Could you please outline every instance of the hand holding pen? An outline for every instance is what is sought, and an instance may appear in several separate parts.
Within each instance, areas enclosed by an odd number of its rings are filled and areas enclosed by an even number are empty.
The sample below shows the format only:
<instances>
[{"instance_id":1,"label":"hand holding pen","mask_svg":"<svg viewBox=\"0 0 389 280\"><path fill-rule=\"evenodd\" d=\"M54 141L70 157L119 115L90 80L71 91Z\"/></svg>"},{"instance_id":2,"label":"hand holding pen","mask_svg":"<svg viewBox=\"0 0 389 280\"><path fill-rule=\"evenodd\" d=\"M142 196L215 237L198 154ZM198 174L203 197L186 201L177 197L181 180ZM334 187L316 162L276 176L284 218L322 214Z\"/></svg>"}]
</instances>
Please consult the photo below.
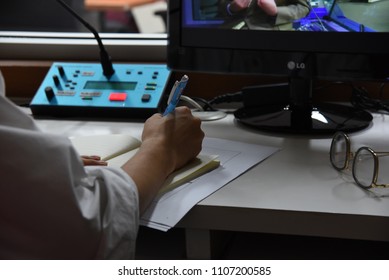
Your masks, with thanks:
<instances>
[{"instance_id":1,"label":"hand holding pen","mask_svg":"<svg viewBox=\"0 0 389 280\"><path fill-rule=\"evenodd\" d=\"M163 116L165 116L173 112L175 109L179 101L183 91L187 84L188 80L189 79L187 75L184 75L179 82L177 80L173 86L168 99L168 105L166 108L164 114L163 112Z\"/></svg>"}]
</instances>

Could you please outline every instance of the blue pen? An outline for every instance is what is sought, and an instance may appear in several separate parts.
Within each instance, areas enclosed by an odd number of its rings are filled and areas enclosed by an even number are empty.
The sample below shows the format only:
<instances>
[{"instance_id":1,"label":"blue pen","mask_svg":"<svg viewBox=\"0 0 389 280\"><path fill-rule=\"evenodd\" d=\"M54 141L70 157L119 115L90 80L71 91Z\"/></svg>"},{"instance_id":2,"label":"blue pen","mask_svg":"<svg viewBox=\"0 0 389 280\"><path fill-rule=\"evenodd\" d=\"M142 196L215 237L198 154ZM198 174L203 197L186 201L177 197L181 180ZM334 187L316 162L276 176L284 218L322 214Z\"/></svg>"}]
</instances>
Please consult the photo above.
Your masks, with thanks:
<instances>
[{"instance_id":1,"label":"blue pen","mask_svg":"<svg viewBox=\"0 0 389 280\"><path fill-rule=\"evenodd\" d=\"M188 80L189 79L187 75L184 75L179 82L177 80L173 86L168 99L168 105L166 108L164 114L163 112L163 116L165 116L174 111L180 99L182 93L187 84Z\"/></svg>"}]
</instances>

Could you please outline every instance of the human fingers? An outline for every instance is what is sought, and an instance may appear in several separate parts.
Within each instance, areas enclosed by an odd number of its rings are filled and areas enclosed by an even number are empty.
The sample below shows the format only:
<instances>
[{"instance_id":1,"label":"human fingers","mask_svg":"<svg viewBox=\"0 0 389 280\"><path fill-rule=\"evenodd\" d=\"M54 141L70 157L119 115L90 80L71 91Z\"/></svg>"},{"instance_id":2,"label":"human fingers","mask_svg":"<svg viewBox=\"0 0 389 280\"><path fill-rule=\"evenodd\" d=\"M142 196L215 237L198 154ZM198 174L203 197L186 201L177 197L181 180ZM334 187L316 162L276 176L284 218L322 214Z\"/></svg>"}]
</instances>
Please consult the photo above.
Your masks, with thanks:
<instances>
[{"instance_id":1,"label":"human fingers","mask_svg":"<svg viewBox=\"0 0 389 280\"><path fill-rule=\"evenodd\" d=\"M101 157L99 156L93 155L89 156L85 155L82 155L81 158L83 162L84 166L93 165L102 166L106 166L109 164L105 161L101 160Z\"/></svg>"},{"instance_id":2,"label":"human fingers","mask_svg":"<svg viewBox=\"0 0 389 280\"><path fill-rule=\"evenodd\" d=\"M174 120L174 133L172 136L171 142L173 143L172 148L176 158L176 169L180 168L188 162L199 154L202 148L202 142L204 137L204 133L201 127L201 120L198 118L193 116L190 109L186 107L177 107L174 115L175 119Z\"/></svg>"},{"instance_id":3,"label":"human fingers","mask_svg":"<svg viewBox=\"0 0 389 280\"><path fill-rule=\"evenodd\" d=\"M231 4L230 8L232 12L238 12L242 10L247 8L249 5L251 1L252 0L234 0Z\"/></svg>"}]
</instances>

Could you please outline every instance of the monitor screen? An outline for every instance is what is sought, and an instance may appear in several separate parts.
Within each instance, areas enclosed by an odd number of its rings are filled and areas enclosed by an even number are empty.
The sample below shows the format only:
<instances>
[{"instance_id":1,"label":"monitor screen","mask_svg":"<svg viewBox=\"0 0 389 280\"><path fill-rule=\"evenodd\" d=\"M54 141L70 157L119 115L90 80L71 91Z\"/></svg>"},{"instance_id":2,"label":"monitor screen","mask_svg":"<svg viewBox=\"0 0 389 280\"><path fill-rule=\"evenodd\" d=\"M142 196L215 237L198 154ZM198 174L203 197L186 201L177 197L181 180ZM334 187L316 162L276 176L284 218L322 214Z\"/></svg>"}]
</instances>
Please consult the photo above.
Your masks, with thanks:
<instances>
[{"instance_id":1,"label":"monitor screen","mask_svg":"<svg viewBox=\"0 0 389 280\"><path fill-rule=\"evenodd\" d=\"M254 102L255 106L248 105L236 111L235 116L240 122L262 129L292 132L332 132L338 130L352 131L367 127L372 119L370 114L355 108L336 105L312 103L312 81L320 79L329 79L342 81L373 80L386 81L389 76L389 38L389 0L367 0L362 2L353 0L176 0L170 0L168 12L168 65L174 70L182 70L207 72L269 75L287 77L289 82L287 89L283 87L276 89L259 88L257 96L274 94L282 99L274 104L263 106ZM282 90L287 90L287 101L283 97Z\"/></svg>"}]
</instances>

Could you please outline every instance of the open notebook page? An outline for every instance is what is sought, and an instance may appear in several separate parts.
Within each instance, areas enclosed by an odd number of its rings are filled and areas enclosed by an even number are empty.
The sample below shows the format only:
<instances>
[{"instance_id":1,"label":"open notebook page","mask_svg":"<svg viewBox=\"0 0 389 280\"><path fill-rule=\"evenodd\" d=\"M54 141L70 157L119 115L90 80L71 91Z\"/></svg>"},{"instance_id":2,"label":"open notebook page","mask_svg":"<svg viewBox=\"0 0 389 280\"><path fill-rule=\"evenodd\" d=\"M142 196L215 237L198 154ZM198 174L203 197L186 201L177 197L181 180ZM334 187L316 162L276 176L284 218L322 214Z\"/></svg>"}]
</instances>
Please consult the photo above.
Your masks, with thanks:
<instances>
[{"instance_id":1,"label":"open notebook page","mask_svg":"<svg viewBox=\"0 0 389 280\"><path fill-rule=\"evenodd\" d=\"M141 143L138 139L126 134L112 134L110 135L79 136L70 138L75 148L80 155L97 155L107 162L110 167L121 167L137 152ZM194 179L218 167L221 164L215 155L199 154L197 158L187 164L187 165L171 174L167 179L161 189L160 193L164 193L177 187L182 184Z\"/></svg>"},{"instance_id":2,"label":"open notebook page","mask_svg":"<svg viewBox=\"0 0 389 280\"><path fill-rule=\"evenodd\" d=\"M141 142L137 139L130 135L126 134L111 134L107 135L101 135L85 136L71 137L70 139L76 149L80 155L96 155L100 156L102 160L107 161L115 157L127 152L138 148Z\"/></svg>"},{"instance_id":3,"label":"open notebook page","mask_svg":"<svg viewBox=\"0 0 389 280\"><path fill-rule=\"evenodd\" d=\"M166 180L164 184L161 189L160 194L166 193L166 192L175 188L182 184L194 179L216 168L220 165L220 161L217 160L218 157L215 155L211 155L201 154L182 168L172 173ZM108 160L108 166L121 167L125 163L137 152L138 148L128 152L111 159L112 160Z\"/></svg>"}]
</instances>

